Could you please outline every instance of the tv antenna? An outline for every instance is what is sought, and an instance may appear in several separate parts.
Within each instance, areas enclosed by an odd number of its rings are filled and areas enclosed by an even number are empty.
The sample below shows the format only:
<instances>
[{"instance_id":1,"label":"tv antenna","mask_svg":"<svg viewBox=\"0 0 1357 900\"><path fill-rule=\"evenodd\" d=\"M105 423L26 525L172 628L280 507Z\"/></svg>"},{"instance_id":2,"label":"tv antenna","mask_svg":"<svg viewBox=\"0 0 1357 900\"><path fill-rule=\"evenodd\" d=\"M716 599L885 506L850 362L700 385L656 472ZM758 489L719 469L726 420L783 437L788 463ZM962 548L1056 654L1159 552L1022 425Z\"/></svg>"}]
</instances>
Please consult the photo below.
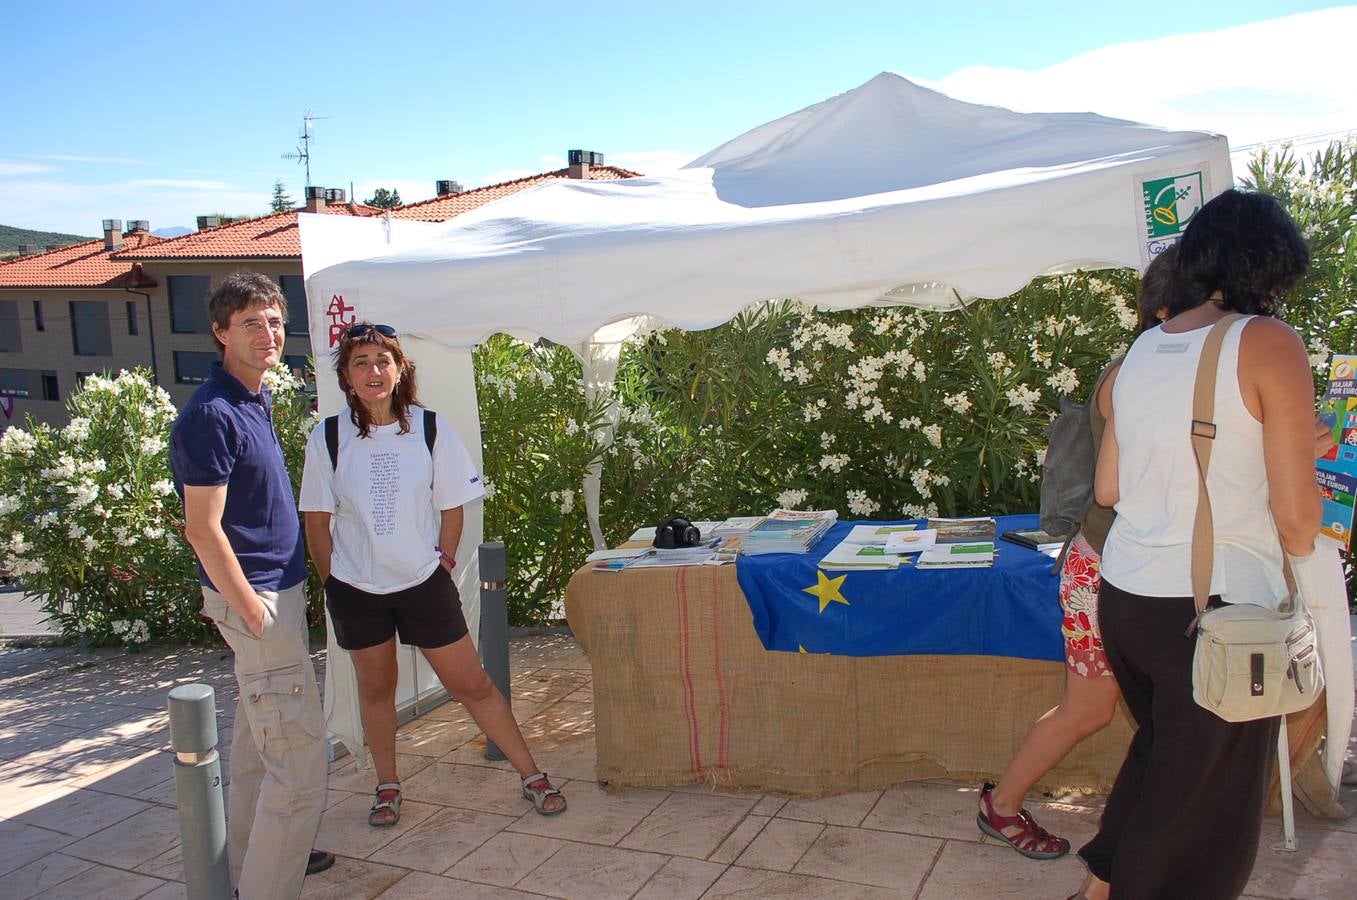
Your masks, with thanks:
<instances>
[{"instance_id":1,"label":"tv antenna","mask_svg":"<svg viewBox=\"0 0 1357 900\"><path fill-rule=\"evenodd\" d=\"M332 118L327 116L316 116L309 109L304 112L303 124L299 133L299 143L294 152L283 154L281 158L300 162L304 165L306 177L306 187L311 187L310 158L309 146L314 137L312 131L312 124L314 120Z\"/></svg>"}]
</instances>

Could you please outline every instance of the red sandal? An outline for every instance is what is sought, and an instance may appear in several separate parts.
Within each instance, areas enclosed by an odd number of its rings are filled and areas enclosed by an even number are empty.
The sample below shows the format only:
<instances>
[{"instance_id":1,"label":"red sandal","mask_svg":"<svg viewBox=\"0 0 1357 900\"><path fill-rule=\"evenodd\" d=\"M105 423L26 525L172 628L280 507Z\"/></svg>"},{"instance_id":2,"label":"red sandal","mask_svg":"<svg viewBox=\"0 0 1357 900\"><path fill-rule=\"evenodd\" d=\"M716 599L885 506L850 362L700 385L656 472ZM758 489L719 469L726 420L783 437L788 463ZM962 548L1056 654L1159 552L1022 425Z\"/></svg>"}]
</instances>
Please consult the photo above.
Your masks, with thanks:
<instances>
[{"instance_id":1,"label":"red sandal","mask_svg":"<svg viewBox=\"0 0 1357 900\"><path fill-rule=\"evenodd\" d=\"M1068 853L1071 846L1068 840L1051 834L1037 824L1029 812L1024 807L1016 816L1004 816L997 813L993 806L991 797L994 787L992 783L984 783L980 797L980 811L977 817L977 825L983 833L1006 843L1023 856L1031 859L1042 860L1056 859ZM1021 832L1011 835L1004 834L1004 828L1021 827Z\"/></svg>"}]
</instances>

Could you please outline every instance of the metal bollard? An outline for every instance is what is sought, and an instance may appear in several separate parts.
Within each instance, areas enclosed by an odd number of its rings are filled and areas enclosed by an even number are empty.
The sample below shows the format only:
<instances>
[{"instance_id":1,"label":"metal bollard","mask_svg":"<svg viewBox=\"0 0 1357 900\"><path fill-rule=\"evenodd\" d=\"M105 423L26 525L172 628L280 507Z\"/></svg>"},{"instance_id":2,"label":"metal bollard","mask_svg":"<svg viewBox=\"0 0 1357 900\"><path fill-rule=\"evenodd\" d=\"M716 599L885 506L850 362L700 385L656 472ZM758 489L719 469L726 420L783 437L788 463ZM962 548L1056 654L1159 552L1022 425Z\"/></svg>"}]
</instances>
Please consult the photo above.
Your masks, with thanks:
<instances>
[{"instance_id":1,"label":"metal bollard","mask_svg":"<svg viewBox=\"0 0 1357 900\"><path fill-rule=\"evenodd\" d=\"M170 691L168 701L172 749L175 753L174 780L180 821L181 847L187 896L192 900L226 900L232 896L228 859L220 761L216 748L217 738L214 689L206 684L179 685Z\"/></svg>"},{"instance_id":2,"label":"metal bollard","mask_svg":"<svg viewBox=\"0 0 1357 900\"><path fill-rule=\"evenodd\" d=\"M480 647L484 669L507 701L511 703L509 676L507 607L506 593L507 565L505 547L502 542L483 542L479 548L479 568L482 581L481 587ZM494 761L503 761L506 757L487 735L485 758Z\"/></svg>"}]
</instances>

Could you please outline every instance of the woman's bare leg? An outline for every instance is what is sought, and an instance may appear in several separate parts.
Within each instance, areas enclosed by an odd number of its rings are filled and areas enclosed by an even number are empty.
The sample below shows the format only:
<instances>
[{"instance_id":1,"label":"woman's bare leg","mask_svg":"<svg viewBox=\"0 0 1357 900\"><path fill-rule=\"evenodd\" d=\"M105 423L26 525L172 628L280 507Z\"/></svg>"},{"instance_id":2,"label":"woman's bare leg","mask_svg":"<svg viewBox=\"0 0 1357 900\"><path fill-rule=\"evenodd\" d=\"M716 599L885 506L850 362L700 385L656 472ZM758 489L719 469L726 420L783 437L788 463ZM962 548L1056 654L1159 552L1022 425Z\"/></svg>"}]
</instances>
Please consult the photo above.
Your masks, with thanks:
<instances>
[{"instance_id":1,"label":"woman's bare leg","mask_svg":"<svg viewBox=\"0 0 1357 900\"><path fill-rule=\"evenodd\" d=\"M498 746L522 778L539 771L508 703L486 674L470 638L466 636L451 644L437 648L421 648L443 685L453 697L463 704L486 736Z\"/></svg>"},{"instance_id":2,"label":"woman's bare leg","mask_svg":"<svg viewBox=\"0 0 1357 900\"><path fill-rule=\"evenodd\" d=\"M1022 807L1025 795L1039 779L1053 768L1081 741L1105 727L1113 717L1120 694L1115 679L1108 676L1088 678L1071 673L1067 670L1065 690L1059 705L1043 715L1030 730L991 794L991 801L996 813L1007 816L1016 815Z\"/></svg>"},{"instance_id":3,"label":"woman's bare leg","mask_svg":"<svg viewBox=\"0 0 1357 900\"><path fill-rule=\"evenodd\" d=\"M396 716L395 696L398 670L394 637L377 646L349 652L356 671L361 718L366 738L376 771L378 783L399 783L395 756Z\"/></svg>"}]
</instances>

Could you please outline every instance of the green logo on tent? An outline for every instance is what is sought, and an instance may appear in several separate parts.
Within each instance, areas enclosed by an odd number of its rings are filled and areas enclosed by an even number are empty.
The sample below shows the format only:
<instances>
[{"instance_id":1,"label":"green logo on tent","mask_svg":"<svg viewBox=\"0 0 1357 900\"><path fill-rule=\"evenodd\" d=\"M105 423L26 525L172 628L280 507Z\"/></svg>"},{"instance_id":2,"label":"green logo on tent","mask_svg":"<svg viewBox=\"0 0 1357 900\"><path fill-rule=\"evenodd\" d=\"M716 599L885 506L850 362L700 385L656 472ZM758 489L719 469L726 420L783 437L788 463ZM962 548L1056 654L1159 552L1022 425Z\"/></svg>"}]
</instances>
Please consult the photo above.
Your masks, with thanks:
<instances>
[{"instance_id":1,"label":"green logo on tent","mask_svg":"<svg viewBox=\"0 0 1357 900\"><path fill-rule=\"evenodd\" d=\"M1181 234L1191 219L1204 203L1202 173L1198 171L1190 173L1142 182L1142 191L1148 238L1171 237Z\"/></svg>"}]
</instances>

